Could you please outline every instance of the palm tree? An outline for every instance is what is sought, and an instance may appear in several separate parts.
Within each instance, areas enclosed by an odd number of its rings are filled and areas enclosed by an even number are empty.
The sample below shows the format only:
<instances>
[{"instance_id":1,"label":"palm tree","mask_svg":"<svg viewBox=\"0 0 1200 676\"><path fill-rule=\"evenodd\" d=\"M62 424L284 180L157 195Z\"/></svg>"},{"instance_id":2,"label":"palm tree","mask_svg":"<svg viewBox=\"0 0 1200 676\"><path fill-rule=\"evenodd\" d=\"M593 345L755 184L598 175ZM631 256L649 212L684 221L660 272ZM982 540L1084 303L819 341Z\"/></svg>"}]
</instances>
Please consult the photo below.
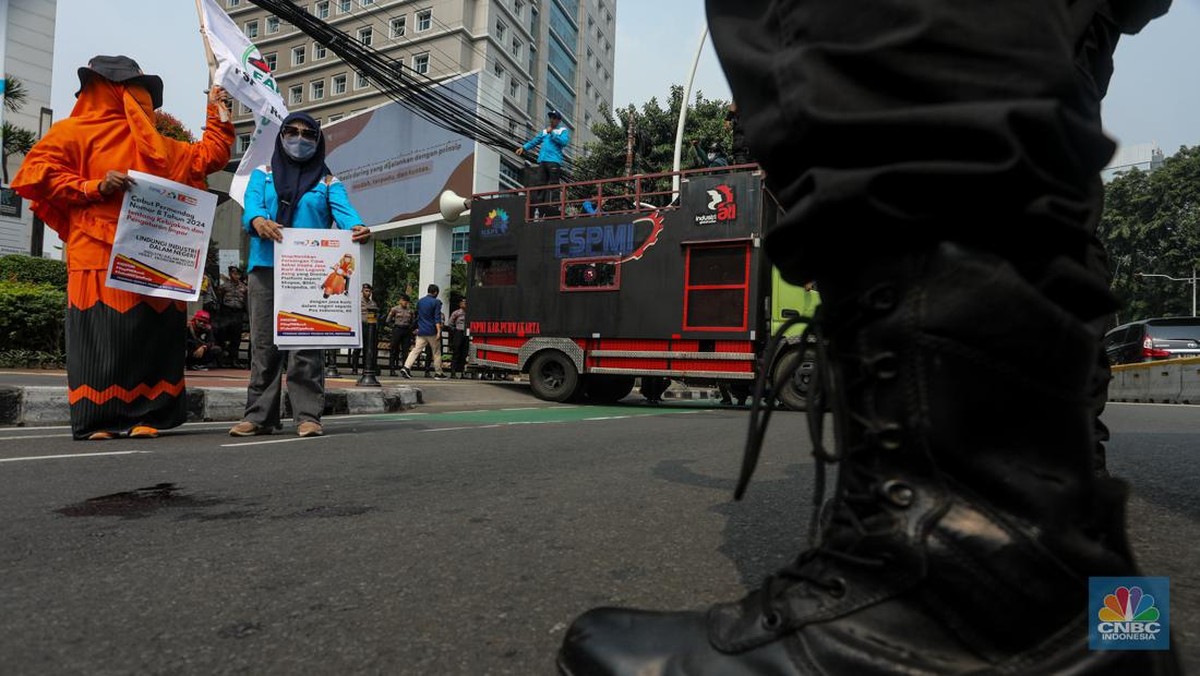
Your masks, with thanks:
<instances>
[{"instance_id":1,"label":"palm tree","mask_svg":"<svg viewBox=\"0 0 1200 676\"><path fill-rule=\"evenodd\" d=\"M26 102L28 97L28 93L23 82L10 74L6 74L4 97L4 106L7 111L12 112L19 112Z\"/></svg>"},{"instance_id":2,"label":"palm tree","mask_svg":"<svg viewBox=\"0 0 1200 676\"><path fill-rule=\"evenodd\" d=\"M8 159L10 155L23 155L29 152L37 140L37 135L32 131L12 125L6 121L0 129L0 137L3 141L0 145L0 176L4 185L9 184L8 167ZM24 84L20 79L7 74L5 83L4 100L4 108L9 112L18 113L27 101L29 95Z\"/></svg>"},{"instance_id":3,"label":"palm tree","mask_svg":"<svg viewBox=\"0 0 1200 676\"><path fill-rule=\"evenodd\" d=\"M8 167L8 158L12 155L24 155L30 151L37 140L36 134L29 130L11 125L7 122L3 122L1 134L3 139L3 143L0 161L0 167L2 167L2 178L5 185L9 184Z\"/></svg>"}]
</instances>

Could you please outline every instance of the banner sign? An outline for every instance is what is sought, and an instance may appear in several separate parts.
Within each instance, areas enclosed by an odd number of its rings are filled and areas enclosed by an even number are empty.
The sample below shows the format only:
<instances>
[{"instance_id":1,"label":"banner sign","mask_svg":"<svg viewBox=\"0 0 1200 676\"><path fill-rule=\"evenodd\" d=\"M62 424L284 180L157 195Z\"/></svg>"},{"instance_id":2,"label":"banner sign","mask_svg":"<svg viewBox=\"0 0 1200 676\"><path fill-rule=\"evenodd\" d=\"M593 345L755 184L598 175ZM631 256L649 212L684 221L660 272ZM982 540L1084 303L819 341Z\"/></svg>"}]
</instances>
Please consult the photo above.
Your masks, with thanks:
<instances>
[{"instance_id":1,"label":"banner sign","mask_svg":"<svg viewBox=\"0 0 1200 676\"><path fill-rule=\"evenodd\" d=\"M275 344L282 349L316 349L361 347L361 289L364 246L351 241L352 234L349 230L325 229L284 228L283 241L274 245L274 290Z\"/></svg>"},{"instance_id":2,"label":"banner sign","mask_svg":"<svg viewBox=\"0 0 1200 676\"><path fill-rule=\"evenodd\" d=\"M390 103L324 126L327 152L326 163L344 185L350 199L366 224L380 224L439 213L438 201L443 191L452 190L461 195L470 195L473 190L475 144L472 140L429 122L401 103ZM478 92L478 74L472 74L434 85L472 107Z\"/></svg>"},{"instance_id":3,"label":"banner sign","mask_svg":"<svg viewBox=\"0 0 1200 676\"><path fill-rule=\"evenodd\" d=\"M136 182L125 191L118 219L106 285L111 288L129 291L151 296L194 302L198 297L217 200L216 196L203 190L137 171L128 171L129 176Z\"/></svg>"}]
</instances>

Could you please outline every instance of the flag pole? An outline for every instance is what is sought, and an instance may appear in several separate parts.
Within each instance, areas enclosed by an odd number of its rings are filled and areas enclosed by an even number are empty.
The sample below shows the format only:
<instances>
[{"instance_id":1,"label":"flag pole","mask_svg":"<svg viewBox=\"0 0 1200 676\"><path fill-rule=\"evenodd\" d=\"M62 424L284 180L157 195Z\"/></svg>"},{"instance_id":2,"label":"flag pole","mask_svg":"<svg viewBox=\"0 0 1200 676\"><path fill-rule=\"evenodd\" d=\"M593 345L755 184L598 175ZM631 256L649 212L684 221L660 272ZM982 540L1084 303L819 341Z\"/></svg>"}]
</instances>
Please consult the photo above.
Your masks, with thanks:
<instances>
[{"instance_id":1,"label":"flag pole","mask_svg":"<svg viewBox=\"0 0 1200 676\"><path fill-rule=\"evenodd\" d=\"M217 68L217 60L214 52L211 46L206 25L204 12L201 4L203 0L195 0L196 10L198 15L199 29L204 47L209 71L208 92L214 84L215 75ZM223 104L219 107L222 122L227 122L229 119L229 113L227 108Z\"/></svg>"},{"instance_id":2,"label":"flag pole","mask_svg":"<svg viewBox=\"0 0 1200 676\"><path fill-rule=\"evenodd\" d=\"M216 58L210 44L203 9L201 4L202 0L195 0L196 9L200 28L199 31L202 37L209 69L209 86L211 87L213 83L217 66Z\"/></svg>"}]
</instances>

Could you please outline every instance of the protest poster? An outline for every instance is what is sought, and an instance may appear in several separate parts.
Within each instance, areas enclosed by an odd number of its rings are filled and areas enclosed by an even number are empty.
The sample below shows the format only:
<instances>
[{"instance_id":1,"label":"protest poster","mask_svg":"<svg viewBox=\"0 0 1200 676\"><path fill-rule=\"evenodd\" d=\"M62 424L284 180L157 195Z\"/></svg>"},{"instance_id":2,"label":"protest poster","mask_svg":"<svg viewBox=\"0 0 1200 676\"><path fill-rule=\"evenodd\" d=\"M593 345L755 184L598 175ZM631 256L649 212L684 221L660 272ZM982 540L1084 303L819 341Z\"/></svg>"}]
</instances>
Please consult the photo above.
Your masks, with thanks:
<instances>
[{"instance_id":1,"label":"protest poster","mask_svg":"<svg viewBox=\"0 0 1200 676\"><path fill-rule=\"evenodd\" d=\"M201 291L201 282L217 200L216 196L203 190L137 171L129 171L128 175L136 182L126 189L118 219L106 285L111 288L130 291L150 296L187 301L196 301Z\"/></svg>"},{"instance_id":2,"label":"protest poster","mask_svg":"<svg viewBox=\"0 0 1200 676\"><path fill-rule=\"evenodd\" d=\"M361 291L363 246L352 242L350 230L285 228L282 241L274 245L274 288L275 344L282 349L317 349L361 347Z\"/></svg>"}]
</instances>

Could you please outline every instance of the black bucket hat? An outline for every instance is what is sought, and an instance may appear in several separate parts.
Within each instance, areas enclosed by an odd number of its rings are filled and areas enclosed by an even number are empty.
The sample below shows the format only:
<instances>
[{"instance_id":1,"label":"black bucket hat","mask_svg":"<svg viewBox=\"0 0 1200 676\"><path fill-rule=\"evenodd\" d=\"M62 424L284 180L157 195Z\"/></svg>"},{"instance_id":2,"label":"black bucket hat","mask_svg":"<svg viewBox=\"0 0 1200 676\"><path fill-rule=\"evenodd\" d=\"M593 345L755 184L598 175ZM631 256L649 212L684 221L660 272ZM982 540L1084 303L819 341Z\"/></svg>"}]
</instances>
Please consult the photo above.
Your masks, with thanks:
<instances>
[{"instance_id":1,"label":"black bucket hat","mask_svg":"<svg viewBox=\"0 0 1200 676\"><path fill-rule=\"evenodd\" d=\"M96 75L112 82L126 84L135 84L143 87L150 93L155 110L162 107L163 82L159 76L144 74L137 62L126 56L109 56L99 55L94 57L89 61L88 66L79 68L80 89L74 94L77 98L89 80Z\"/></svg>"}]
</instances>

